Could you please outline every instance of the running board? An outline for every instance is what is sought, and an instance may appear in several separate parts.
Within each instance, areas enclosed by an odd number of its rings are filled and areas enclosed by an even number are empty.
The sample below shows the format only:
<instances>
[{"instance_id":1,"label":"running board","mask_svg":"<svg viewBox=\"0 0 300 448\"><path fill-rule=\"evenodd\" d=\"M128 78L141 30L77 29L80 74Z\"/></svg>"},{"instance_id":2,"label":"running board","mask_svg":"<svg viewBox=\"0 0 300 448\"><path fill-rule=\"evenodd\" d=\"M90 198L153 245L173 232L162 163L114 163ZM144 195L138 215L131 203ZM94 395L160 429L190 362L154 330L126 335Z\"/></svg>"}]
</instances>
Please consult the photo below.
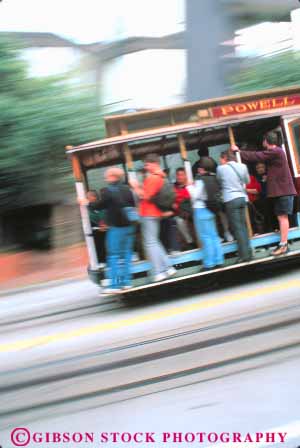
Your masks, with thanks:
<instances>
[{"instance_id":1,"label":"running board","mask_svg":"<svg viewBox=\"0 0 300 448\"><path fill-rule=\"evenodd\" d=\"M130 288L132 289L124 290L119 294L126 295L135 292L142 291L164 285L175 283L182 280L183 281L209 275L216 273L237 269L241 267L262 264L266 262L273 261L279 261L283 259L290 258L296 255L300 255L300 249L295 251L291 251L286 254L277 256L270 256L256 260L252 260L248 262L245 262L234 264L220 268L188 275L177 277L175 276L164 280L160 282L150 282L152 283Z\"/></svg>"}]
</instances>

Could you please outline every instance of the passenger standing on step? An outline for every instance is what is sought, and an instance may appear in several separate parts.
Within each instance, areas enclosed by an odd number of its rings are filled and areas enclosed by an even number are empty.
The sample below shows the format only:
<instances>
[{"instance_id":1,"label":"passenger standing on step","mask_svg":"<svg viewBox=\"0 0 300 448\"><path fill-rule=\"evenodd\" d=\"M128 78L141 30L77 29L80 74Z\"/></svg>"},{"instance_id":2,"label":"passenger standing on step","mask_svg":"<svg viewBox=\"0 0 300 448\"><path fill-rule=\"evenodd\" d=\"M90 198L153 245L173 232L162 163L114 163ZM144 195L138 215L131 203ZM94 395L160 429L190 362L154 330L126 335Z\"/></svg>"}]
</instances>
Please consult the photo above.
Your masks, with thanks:
<instances>
[{"instance_id":1,"label":"passenger standing on step","mask_svg":"<svg viewBox=\"0 0 300 448\"><path fill-rule=\"evenodd\" d=\"M141 226L144 249L147 257L152 266L153 281L157 282L162 281L176 273L176 269L174 269L162 244L159 238L160 230L160 224L163 217L171 216L174 212L170 211L165 212L156 205L155 197L163 188L166 181L166 176L160 166L160 160L158 155L154 154L148 154L144 160L144 167L147 174L142 185L135 180L130 181L131 186L140 199L139 211L141 218ZM171 211L172 203L169 207Z\"/></svg>"},{"instance_id":2,"label":"passenger standing on step","mask_svg":"<svg viewBox=\"0 0 300 448\"><path fill-rule=\"evenodd\" d=\"M188 186L188 190L192 199L194 214L194 224L198 238L202 245L203 261L203 270L210 270L222 266L224 262L224 257L220 238L217 231L215 213L219 212L217 208L213 211L209 206L208 199L212 196L213 201L217 206L217 194L220 190L218 182L216 178L216 174L213 172L215 168L214 163L209 157L202 157L198 165L198 174L193 185ZM211 190L214 194L209 194Z\"/></svg>"},{"instance_id":3,"label":"passenger standing on step","mask_svg":"<svg viewBox=\"0 0 300 448\"><path fill-rule=\"evenodd\" d=\"M124 173L122 169L115 167L111 167L106 170L105 175L107 186L101 190L100 200L90 204L87 200L78 201L81 205L88 205L95 210L105 210L106 214L106 221L108 228L106 235L107 273L107 278L109 281L109 287L101 291L101 293L108 294L120 293L122 289L128 289L132 287L131 261L132 259L135 234L135 226L130 222L124 209L127 207L134 207L135 204L133 195L129 187L124 182Z\"/></svg>"},{"instance_id":4,"label":"passenger standing on step","mask_svg":"<svg viewBox=\"0 0 300 448\"><path fill-rule=\"evenodd\" d=\"M217 177L221 183L226 214L231 228L237 241L239 257L238 261L243 262L250 261L251 257L251 252L247 227L246 222L246 210L248 198L244 185L250 182L250 178L246 164L236 163L236 158L234 154L229 151L223 151L220 155L220 164L217 169Z\"/></svg>"}]
</instances>

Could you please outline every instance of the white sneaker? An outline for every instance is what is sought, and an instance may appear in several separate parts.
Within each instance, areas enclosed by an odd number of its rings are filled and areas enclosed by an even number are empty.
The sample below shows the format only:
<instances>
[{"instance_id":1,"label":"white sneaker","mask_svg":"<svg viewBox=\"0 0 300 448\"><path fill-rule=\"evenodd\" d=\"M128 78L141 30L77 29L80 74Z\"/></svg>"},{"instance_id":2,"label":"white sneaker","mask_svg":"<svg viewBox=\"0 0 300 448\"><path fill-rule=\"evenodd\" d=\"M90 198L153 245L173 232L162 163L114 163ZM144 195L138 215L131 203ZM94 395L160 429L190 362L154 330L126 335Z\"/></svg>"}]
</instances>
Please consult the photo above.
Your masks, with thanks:
<instances>
[{"instance_id":1,"label":"white sneaker","mask_svg":"<svg viewBox=\"0 0 300 448\"><path fill-rule=\"evenodd\" d=\"M159 273L161 274L157 274L153 276L153 281L156 282L160 282L166 279L167 278L167 274L165 273Z\"/></svg>"},{"instance_id":2,"label":"white sneaker","mask_svg":"<svg viewBox=\"0 0 300 448\"><path fill-rule=\"evenodd\" d=\"M174 276L177 272L177 270L173 267L169 268L166 272L167 276Z\"/></svg>"},{"instance_id":3,"label":"white sneaker","mask_svg":"<svg viewBox=\"0 0 300 448\"><path fill-rule=\"evenodd\" d=\"M103 279L101 282L101 286L104 287L105 287L109 286L110 282L110 280L108 279Z\"/></svg>"},{"instance_id":4,"label":"white sneaker","mask_svg":"<svg viewBox=\"0 0 300 448\"><path fill-rule=\"evenodd\" d=\"M227 242L233 242L234 240L234 238L232 234L228 231L227 231L225 232L224 233L224 237Z\"/></svg>"},{"instance_id":5,"label":"white sneaker","mask_svg":"<svg viewBox=\"0 0 300 448\"><path fill-rule=\"evenodd\" d=\"M140 259L138 253L134 252L132 256L132 260L133 262L140 261Z\"/></svg>"},{"instance_id":6,"label":"white sneaker","mask_svg":"<svg viewBox=\"0 0 300 448\"><path fill-rule=\"evenodd\" d=\"M100 290L100 294L108 295L112 295L121 293L122 291L121 289L107 288Z\"/></svg>"}]
</instances>

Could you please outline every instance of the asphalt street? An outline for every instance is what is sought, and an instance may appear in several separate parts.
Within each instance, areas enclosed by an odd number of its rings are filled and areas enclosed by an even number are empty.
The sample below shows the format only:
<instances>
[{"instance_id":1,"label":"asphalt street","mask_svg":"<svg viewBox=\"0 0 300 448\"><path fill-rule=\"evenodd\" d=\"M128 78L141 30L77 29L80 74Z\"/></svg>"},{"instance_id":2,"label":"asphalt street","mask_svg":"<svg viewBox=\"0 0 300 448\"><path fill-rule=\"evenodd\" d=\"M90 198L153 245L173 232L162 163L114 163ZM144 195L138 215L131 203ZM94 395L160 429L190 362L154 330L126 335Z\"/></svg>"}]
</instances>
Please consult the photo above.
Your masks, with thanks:
<instances>
[{"instance_id":1,"label":"asphalt street","mask_svg":"<svg viewBox=\"0 0 300 448\"><path fill-rule=\"evenodd\" d=\"M64 443L63 446L102 446L99 439L100 432L154 432L154 443L116 442L108 441L105 446L196 446L199 442L173 440L171 434L204 432L253 434L257 432L286 432L285 443L268 443L263 440L258 443L243 446L272 446L297 447L300 443L300 405L299 378L300 356L300 332L299 269L294 268L271 274L236 279L226 286L190 292L187 284L184 291L156 292L139 303L136 297L133 303L112 297L99 297L97 288L88 281L78 282L2 297L0 301L0 380L0 443L4 448L14 446L10 440L11 432L15 427L27 427L32 433L76 432L93 434L94 443ZM27 446L62 446L58 443L48 442L42 435L39 442L30 441ZM221 445L204 440L201 447ZM164 444L162 433L170 433L169 439Z\"/></svg>"}]
</instances>

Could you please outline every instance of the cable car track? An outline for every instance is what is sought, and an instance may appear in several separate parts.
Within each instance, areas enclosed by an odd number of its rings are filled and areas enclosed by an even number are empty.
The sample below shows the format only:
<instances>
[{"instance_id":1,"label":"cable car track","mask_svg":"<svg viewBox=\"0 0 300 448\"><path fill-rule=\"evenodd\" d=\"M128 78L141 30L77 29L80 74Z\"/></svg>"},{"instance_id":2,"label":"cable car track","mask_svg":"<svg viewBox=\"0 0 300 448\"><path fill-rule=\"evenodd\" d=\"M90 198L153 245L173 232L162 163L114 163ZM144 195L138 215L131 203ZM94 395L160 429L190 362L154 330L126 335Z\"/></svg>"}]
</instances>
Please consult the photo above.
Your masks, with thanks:
<instances>
[{"instance_id":1,"label":"cable car track","mask_svg":"<svg viewBox=\"0 0 300 448\"><path fill-rule=\"evenodd\" d=\"M37 365L17 371L8 371L1 374L1 403L0 420L4 424L21 415L27 415L47 409L75 408L80 401L80 406L90 406L91 402L103 405L116 401L135 397L145 393L174 386L174 381L182 385L194 381L198 382L213 379L215 375L232 373L262 363L285 356L294 351L299 353L300 343L300 305L295 303L275 310L266 309L248 316L240 316L184 331L174 333L167 336L125 345L121 345L59 361Z\"/></svg>"},{"instance_id":2,"label":"cable car track","mask_svg":"<svg viewBox=\"0 0 300 448\"><path fill-rule=\"evenodd\" d=\"M113 311L124 308L125 304L119 301L110 299L109 301L103 301L103 298L96 298L100 302L98 303L82 306L78 306L70 308L63 307L57 311L47 312L37 314L33 316L31 315L25 318L6 320L2 319L0 322L0 334L12 329L11 327L29 324L31 325L36 323L43 324L43 320L49 319L53 322L57 323L61 320L56 318L62 317L63 322L64 321L78 317L82 317L87 316L91 314L94 315L98 311L102 313L105 313ZM88 314L83 312L88 311Z\"/></svg>"},{"instance_id":3,"label":"cable car track","mask_svg":"<svg viewBox=\"0 0 300 448\"><path fill-rule=\"evenodd\" d=\"M217 291L222 288L242 284L246 279L248 284L272 276L274 272L275 268L284 273L286 269L291 270L298 260L293 259L289 260L282 260L287 263L283 265L266 265L263 271L259 270L255 271L255 277L249 278L249 271L253 266L245 265L243 271L239 272L239 276L232 276L230 272L220 272L220 278L208 277L206 281L206 285L202 284L197 287L197 282L190 283L188 290L183 284L175 285L176 289L176 297L174 297L173 290L168 288L168 283L162 283L161 287L165 297L158 296L155 292L146 291L147 295L145 297L145 292L139 296L133 293L122 296L106 297L99 295L89 298L87 304L77 306L70 304L66 305L62 302L60 305L56 304L56 309L49 311L53 304L49 303L37 311L32 307L33 312L28 317L24 317L24 313L20 312L20 318L13 318L18 311L17 309L5 316L5 310L1 312L0 321L0 333L6 333L19 327L26 328L29 326L43 324L46 319L48 323L56 323L63 321L71 320L80 317L87 317L90 315L94 315L98 312L102 314L126 309L130 307L136 308L150 306L167 300L171 302L180 298L210 291Z\"/></svg>"}]
</instances>

